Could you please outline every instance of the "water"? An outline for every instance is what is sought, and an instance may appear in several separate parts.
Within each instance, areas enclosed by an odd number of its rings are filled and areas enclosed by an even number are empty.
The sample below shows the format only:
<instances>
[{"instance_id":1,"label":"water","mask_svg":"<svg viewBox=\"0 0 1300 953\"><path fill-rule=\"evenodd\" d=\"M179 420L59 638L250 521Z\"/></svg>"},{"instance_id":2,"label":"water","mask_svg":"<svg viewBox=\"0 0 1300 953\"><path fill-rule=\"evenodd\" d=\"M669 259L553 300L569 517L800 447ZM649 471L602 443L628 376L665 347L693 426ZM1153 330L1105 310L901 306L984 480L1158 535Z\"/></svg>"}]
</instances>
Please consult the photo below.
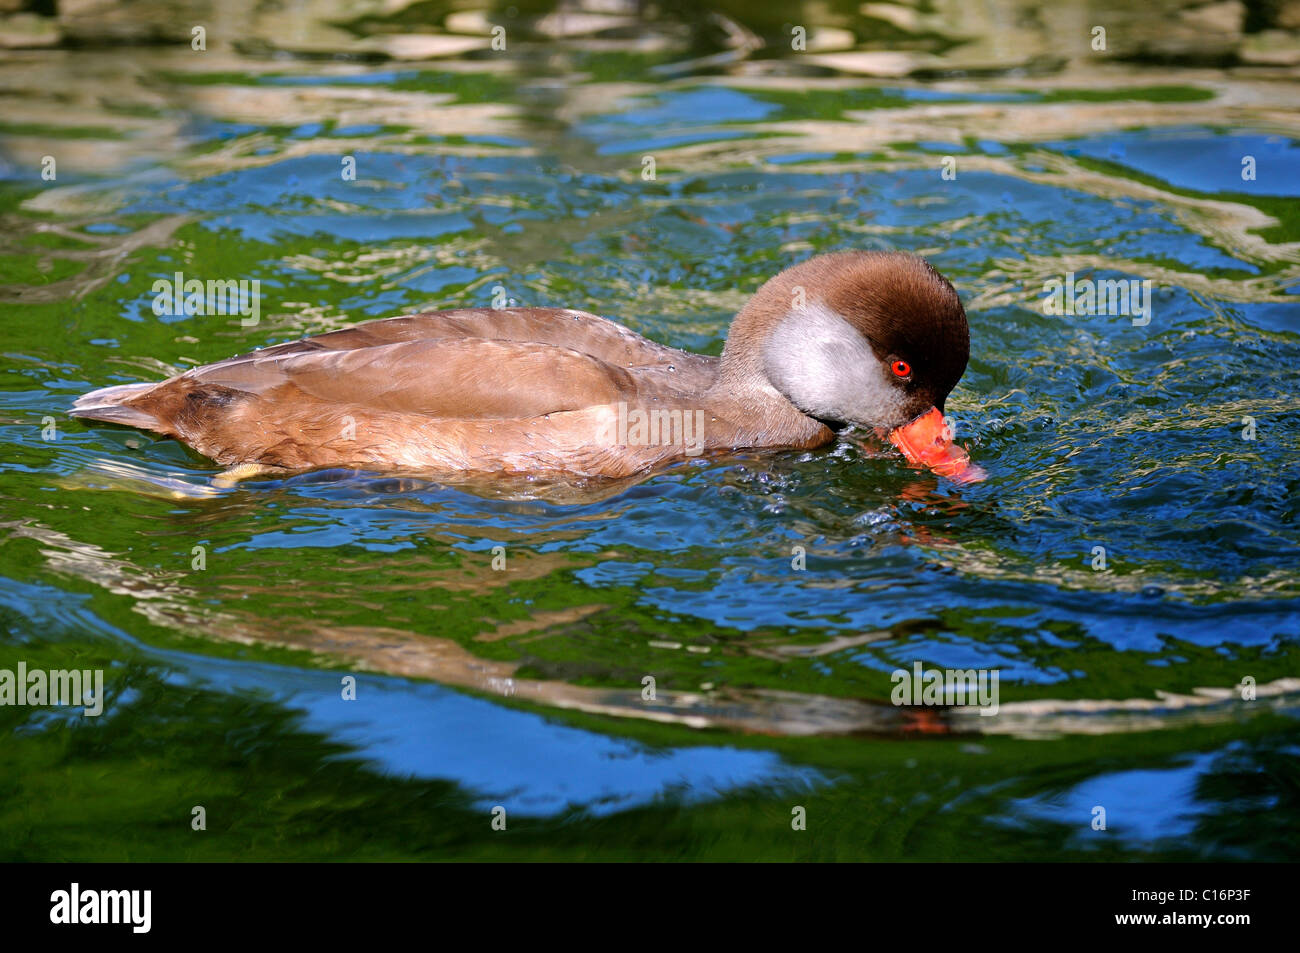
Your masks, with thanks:
<instances>
[{"instance_id":1,"label":"water","mask_svg":"<svg viewBox=\"0 0 1300 953\"><path fill-rule=\"evenodd\" d=\"M962 22L971 43L946 48L922 22L909 43L870 18L809 29L826 50L783 51L787 16L758 9L735 35L676 15L601 35L503 10L443 14L421 5L387 19L338 4L295 14L245 11L237 50L212 27L210 47L106 45L0 54L0 298L4 303L0 509L0 668L104 668L110 699L98 720L57 708L0 707L0 855L6 859L492 858L925 859L1284 859L1300 844L1297 702L1300 425L1300 139L1295 66L1212 68L1223 40L1208 35L1158 69L1116 57L1102 65L1048 13L1008 51L998 16ZM960 289L972 323L971 365L947 406L987 482L956 486L869 445L694 461L642 481L578 485L520 480L460 484L334 470L216 489L214 466L170 440L66 417L75 396L370 318L509 300L594 310L668 344L718 354L731 316L765 278L813 252L898 247L927 255ZM891 672L915 666L999 671L1000 712L892 706ZM153 314L153 281L174 274L261 281L261 320ZM1122 315L1045 315L1044 283L1067 275L1152 281L1150 324ZM498 19L517 32L510 51L385 60L433 25L478 38ZM1138 21L1114 41L1160 43L1168 25ZM877 53L898 48L913 60L882 77ZM1234 55L1250 64L1263 40L1247 35ZM207 809L207 833L190 830L193 807ZM507 834L490 829L495 806L506 808Z\"/></svg>"}]
</instances>

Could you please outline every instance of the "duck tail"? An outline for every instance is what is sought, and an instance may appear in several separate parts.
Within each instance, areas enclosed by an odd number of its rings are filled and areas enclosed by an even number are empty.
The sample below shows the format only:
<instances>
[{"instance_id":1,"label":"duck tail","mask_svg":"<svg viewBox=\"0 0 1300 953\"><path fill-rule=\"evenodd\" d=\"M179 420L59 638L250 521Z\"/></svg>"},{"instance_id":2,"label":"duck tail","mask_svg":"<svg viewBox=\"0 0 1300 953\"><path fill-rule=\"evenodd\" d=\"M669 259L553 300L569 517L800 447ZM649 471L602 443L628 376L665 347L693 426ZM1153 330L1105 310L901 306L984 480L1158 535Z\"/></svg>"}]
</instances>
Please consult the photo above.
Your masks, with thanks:
<instances>
[{"instance_id":1,"label":"duck tail","mask_svg":"<svg viewBox=\"0 0 1300 953\"><path fill-rule=\"evenodd\" d=\"M158 432L167 430L162 421L147 409L127 403L131 399L142 395L158 385L152 383L137 383L100 388L77 398L70 411L70 416L118 424Z\"/></svg>"}]
</instances>

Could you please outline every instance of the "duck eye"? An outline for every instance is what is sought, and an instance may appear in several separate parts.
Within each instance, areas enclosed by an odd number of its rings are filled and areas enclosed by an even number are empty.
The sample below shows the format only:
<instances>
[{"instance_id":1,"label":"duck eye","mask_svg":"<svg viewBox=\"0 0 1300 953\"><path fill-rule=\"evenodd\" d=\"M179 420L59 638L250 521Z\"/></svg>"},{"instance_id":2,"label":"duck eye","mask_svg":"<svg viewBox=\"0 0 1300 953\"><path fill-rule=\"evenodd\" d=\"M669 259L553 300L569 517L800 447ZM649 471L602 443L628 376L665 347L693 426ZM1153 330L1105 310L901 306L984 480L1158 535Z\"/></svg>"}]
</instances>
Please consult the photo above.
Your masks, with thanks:
<instances>
[{"instance_id":1,"label":"duck eye","mask_svg":"<svg viewBox=\"0 0 1300 953\"><path fill-rule=\"evenodd\" d=\"M899 378L905 378L911 375L912 371L911 366L905 361L901 360L897 360L891 363L892 373Z\"/></svg>"}]
</instances>

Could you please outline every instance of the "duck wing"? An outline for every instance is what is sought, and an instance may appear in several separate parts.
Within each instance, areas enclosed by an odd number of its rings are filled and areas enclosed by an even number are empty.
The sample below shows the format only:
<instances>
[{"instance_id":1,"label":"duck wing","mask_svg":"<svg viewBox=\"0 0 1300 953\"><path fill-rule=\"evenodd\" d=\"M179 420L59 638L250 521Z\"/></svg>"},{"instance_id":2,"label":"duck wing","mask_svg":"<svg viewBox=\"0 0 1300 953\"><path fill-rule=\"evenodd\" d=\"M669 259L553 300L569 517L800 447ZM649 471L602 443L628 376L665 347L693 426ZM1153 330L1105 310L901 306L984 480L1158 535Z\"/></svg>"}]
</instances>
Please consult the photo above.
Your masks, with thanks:
<instances>
[{"instance_id":1,"label":"duck wing","mask_svg":"<svg viewBox=\"0 0 1300 953\"><path fill-rule=\"evenodd\" d=\"M712 361L708 358L658 344L613 321L580 310L548 308L475 309L432 312L372 321L336 331L268 347L228 360L235 361L326 350L349 350L410 341L483 339L546 344L572 349L622 367L672 367L685 373L699 368L711 372Z\"/></svg>"},{"instance_id":2,"label":"duck wing","mask_svg":"<svg viewBox=\"0 0 1300 953\"><path fill-rule=\"evenodd\" d=\"M704 391L714 379L716 359L658 345L613 322L586 313L562 309L464 309L373 321L338 331L264 348L191 370L157 384L141 383L104 388L78 398L72 410L74 416L114 422L176 437L219 459L248 459L239 445L281 430L325 429L341 418L476 420L524 420L628 400L672 399Z\"/></svg>"},{"instance_id":3,"label":"duck wing","mask_svg":"<svg viewBox=\"0 0 1300 953\"><path fill-rule=\"evenodd\" d=\"M390 413L454 419L527 418L634 398L638 388L630 372L592 355L556 345L475 338L403 341L344 349L325 349L275 353L273 349L194 369L159 386L159 390L174 383L190 403L230 403L240 399L261 398L271 413L276 406L302 409L323 403L342 413Z\"/></svg>"}]
</instances>

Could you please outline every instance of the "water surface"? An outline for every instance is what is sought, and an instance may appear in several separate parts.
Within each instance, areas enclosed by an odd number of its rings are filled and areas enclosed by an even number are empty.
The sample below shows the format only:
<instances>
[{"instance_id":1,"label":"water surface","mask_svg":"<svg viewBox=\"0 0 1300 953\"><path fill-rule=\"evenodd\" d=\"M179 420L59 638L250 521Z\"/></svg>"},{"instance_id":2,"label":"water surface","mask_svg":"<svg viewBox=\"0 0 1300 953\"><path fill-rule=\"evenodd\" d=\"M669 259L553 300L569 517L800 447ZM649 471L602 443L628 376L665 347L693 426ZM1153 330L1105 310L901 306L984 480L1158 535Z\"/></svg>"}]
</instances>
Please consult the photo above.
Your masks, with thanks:
<instances>
[{"instance_id":1,"label":"water surface","mask_svg":"<svg viewBox=\"0 0 1300 953\"><path fill-rule=\"evenodd\" d=\"M789 14L747 10L712 20L525 8L450 11L420 3L383 16L340 3L293 14L246 10L237 42L216 23L203 53L168 35L0 54L0 351L0 668L105 668L110 702L99 720L56 709L0 707L0 855L7 859L707 858L712 859L1278 859L1293 857L1300 823L1297 747L1300 451L1300 128L1295 66L1262 62L1257 32L1242 36L1227 69L1216 37L1147 66L1167 27L1133 22L1104 62L1046 11L1008 41L998 21L807 14L809 50L788 50ZM249 349L378 317L493 302L587 308L670 345L718 354L731 317L765 278L813 253L889 247L926 255L960 290L972 324L972 360L947 409L989 480L959 487L873 446L695 460L641 481L576 486L524 480L456 483L335 470L214 488L215 466L170 440L66 417L75 397L104 384L148 380ZM1000 713L892 706L891 671L924 666L998 671ZM261 318L153 313L153 282L175 274L261 281ZM1044 284L1066 276L1150 280L1152 316L1044 314ZM504 54L489 50L487 31L501 21L513 39ZM192 806L207 808L208 831L190 830ZM490 829L493 807L506 808L507 832Z\"/></svg>"}]
</instances>

